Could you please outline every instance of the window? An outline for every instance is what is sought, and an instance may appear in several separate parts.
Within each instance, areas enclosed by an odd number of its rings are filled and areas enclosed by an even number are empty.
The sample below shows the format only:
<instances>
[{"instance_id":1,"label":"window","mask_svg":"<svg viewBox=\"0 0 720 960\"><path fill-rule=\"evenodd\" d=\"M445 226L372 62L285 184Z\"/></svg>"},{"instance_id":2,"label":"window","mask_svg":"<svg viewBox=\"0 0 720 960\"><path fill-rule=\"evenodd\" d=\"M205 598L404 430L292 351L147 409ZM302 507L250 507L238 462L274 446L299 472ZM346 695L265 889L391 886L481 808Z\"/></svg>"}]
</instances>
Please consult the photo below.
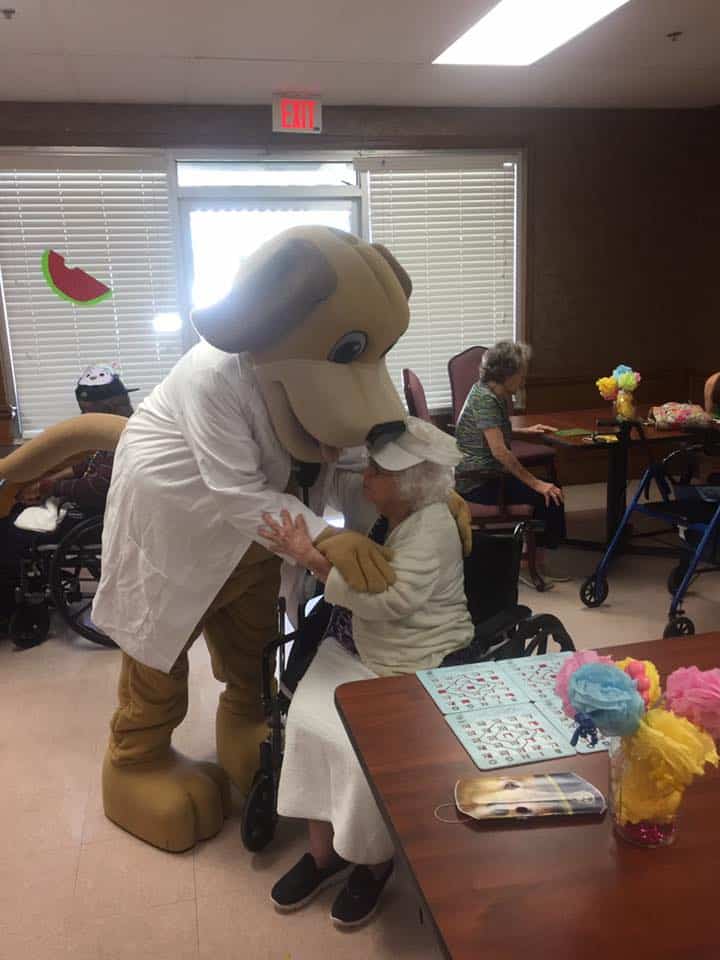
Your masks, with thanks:
<instances>
[{"instance_id":1,"label":"window","mask_svg":"<svg viewBox=\"0 0 720 960\"><path fill-rule=\"evenodd\" d=\"M125 385L140 388L132 397L135 404L163 378L182 353L182 333L178 316L176 250L171 221L166 156L117 157L58 155L47 152L13 157L0 155L0 256L7 327L23 436L32 436L53 423L78 413L72 388L83 367L95 363L116 363ZM112 296L92 305L78 305L56 295L44 278L41 260L46 249L62 255L68 268L79 268L111 288Z\"/></svg>"},{"instance_id":2,"label":"window","mask_svg":"<svg viewBox=\"0 0 720 960\"><path fill-rule=\"evenodd\" d=\"M451 396L446 364L451 356L473 345L491 346L500 339L515 339L518 329L518 187L519 155L479 153L460 157L427 155L362 158L356 162L367 192L369 233L372 241L385 244L408 271L413 281L410 328L386 358L390 373L402 396L402 368L411 367L424 384L430 409L449 408Z\"/></svg>"},{"instance_id":3,"label":"window","mask_svg":"<svg viewBox=\"0 0 720 960\"><path fill-rule=\"evenodd\" d=\"M228 201L219 205L201 201L188 202L185 206L192 248L192 279L191 302L193 308L206 307L223 298L229 291L241 263L261 245L279 233L294 226L323 225L349 232L355 232L353 202L312 200L292 204L287 201L275 204L266 200L261 202L247 203Z\"/></svg>"},{"instance_id":4,"label":"window","mask_svg":"<svg viewBox=\"0 0 720 960\"><path fill-rule=\"evenodd\" d=\"M226 295L241 264L255 249L282 231L295 226L323 225L353 233L359 233L361 192L351 157L337 159L328 154L316 158L294 160L289 157L258 160L178 160L177 169L180 224L186 270L186 301L190 308L205 307Z\"/></svg>"},{"instance_id":5,"label":"window","mask_svg":"<svg viewBox=\"0 0 720 960\"><path fill-rule=\"evenodd\" d=\"M285 161L274 160L263 162L235 161L180 161L177 165L178 187L269 186L355 186L357 177L352 162L324 161Z\"/></svg>"}]
</instances>

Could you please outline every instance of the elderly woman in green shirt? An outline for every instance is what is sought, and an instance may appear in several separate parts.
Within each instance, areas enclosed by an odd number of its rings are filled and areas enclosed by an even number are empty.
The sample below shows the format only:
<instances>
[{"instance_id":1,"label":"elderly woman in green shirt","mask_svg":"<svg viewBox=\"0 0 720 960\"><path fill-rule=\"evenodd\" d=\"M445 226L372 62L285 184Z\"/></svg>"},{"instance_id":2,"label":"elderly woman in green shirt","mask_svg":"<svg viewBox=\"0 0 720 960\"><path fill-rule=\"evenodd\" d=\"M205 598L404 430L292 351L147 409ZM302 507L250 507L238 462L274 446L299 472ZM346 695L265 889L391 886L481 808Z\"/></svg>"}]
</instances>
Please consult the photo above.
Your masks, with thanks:
<instances>
[{"instance_id":1,"label":"elderly woman in green shirt","mask_svg":"<svg viewBox=\"0 0 720 960\"><path fill-rule=\"evenodd\" d=\"M527 371L531 349L526 345L503 340L486 352L480 370L480 377L469 393L457 424L456 439L464 458L458 469L457 489L467 501L491 505L498 504L501 485L505 504L533 504L535 518L544 524L544 533L538 537L538 546L554 549L565 536L565 525L562 490L556 485L542 480L528 471L513 454L510 445L513 430L511 424L512 398L522 387ZM513 432L534 435L552 432L553 428L538 424L523 431ZM462 478L463 471L483 472L483 477ZM539 551L538 564L543 566L542 551Z\"/></svg>"}]
</instances>

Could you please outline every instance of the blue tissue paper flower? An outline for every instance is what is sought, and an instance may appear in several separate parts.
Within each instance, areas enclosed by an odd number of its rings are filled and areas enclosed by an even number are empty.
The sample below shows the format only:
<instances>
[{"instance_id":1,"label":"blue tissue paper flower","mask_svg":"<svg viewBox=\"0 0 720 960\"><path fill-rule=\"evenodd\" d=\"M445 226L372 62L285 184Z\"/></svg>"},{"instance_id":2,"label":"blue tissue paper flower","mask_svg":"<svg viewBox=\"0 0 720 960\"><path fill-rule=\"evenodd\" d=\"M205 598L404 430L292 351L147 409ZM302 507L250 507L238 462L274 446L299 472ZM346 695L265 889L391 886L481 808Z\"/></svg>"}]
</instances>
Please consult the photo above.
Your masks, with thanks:
<instances>
[{"instance_id":1,"label":"blue tissue paper flower","mask_svg":"<svg viewBox=\"0 0 720 960\"><path fill-rule=\"evenodd\" d=\"M631 367L621 364L613 370L612 376L617 379L624 373L629 373L633 372Z\"/></svg>"},{"instance_id":2,"label":"blue tissue paper flower","mask_svg":"<svg viewBox=\"0 0 720 960\"><path fill-rule=\"evenodd\" d=\"M600 732L607 736L627 736L634 733L645 710L645 705L642 697L638 692L632 678L622 670L612 664L600 663L589 663L580 667L571 675L568 686L568 698L576 712L584 714L593 719Z\"/></svg>"}]
</instances>

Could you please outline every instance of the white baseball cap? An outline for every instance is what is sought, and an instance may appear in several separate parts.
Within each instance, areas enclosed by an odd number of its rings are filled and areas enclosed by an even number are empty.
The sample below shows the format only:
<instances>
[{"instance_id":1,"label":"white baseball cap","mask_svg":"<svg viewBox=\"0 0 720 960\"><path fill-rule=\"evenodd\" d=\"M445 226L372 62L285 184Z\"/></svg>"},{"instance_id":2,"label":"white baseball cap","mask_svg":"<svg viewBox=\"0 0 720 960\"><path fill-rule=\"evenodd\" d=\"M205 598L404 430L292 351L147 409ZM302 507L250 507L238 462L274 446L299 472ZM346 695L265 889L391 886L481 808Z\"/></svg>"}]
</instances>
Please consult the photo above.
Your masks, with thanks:
<instances>
[{"instance_id":1,"label":"white baseball cap","mask_svg":"<svg viewBox=\"0 0 720 960\"><path fill-rule=\"evenodd\" d=\"M405 431L389 438L380 438L368 448L369 457L382 469L394 472L401 471L425 461L449 467L455 467L463 457L453 437L426 421L410 416L405 422Z\"/></svg>"}]
</instances>

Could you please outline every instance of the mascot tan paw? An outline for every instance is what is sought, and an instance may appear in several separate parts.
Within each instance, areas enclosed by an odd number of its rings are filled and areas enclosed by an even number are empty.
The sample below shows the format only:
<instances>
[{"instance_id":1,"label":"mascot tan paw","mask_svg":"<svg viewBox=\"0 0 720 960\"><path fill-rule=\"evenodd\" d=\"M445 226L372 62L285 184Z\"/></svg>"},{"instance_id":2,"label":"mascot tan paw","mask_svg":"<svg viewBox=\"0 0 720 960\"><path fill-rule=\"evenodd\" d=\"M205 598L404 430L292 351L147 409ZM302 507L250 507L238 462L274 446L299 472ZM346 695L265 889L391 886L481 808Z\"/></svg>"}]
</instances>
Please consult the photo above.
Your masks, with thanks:
<instances>
[{"instance_id":1,"label":"mascot tan paw","mask_svg":"<svg viewBox=\"0 0 720 960\"><path fill-rule=\"evenodd\" d=\"M396 574L389 562L393 556L393 551L389 548L376 544L367 537L355 532L342 530L335 532L334 528L328 528L315 540L315 546L341 574L343 578L354 590L364 593L381 593L396 582Z\"/></svg>"},{"instance_id":2,"label":"mascot tan paw","mask_svg":"<svg viewBox=\"0 0 720 960\"><path fill-rule=\"evenodd\" d=\"M219 762L234 784L245 797L248 793L255 773L259 767L259 752L260 744L268 735L267 723L259 718L249 719L247 715L235 713L220 700L216 720L216 745Z\"/></svg>"},{"instance_id":3,"label":"mascot tan paw","mask_svg":"<svg viewBox=\"0 0 720 960\"><path fill-rule=\"evenodd\" d=\"M198 841L209 839L220 831L231 810L230 786L226 774L216 764L195 762L173 751L164 760L118 766L106 754L102 777L104 810L107 817L128 832L152 845L171 852L181 852L192 848Z\"/></svg>"}]
</instances>

